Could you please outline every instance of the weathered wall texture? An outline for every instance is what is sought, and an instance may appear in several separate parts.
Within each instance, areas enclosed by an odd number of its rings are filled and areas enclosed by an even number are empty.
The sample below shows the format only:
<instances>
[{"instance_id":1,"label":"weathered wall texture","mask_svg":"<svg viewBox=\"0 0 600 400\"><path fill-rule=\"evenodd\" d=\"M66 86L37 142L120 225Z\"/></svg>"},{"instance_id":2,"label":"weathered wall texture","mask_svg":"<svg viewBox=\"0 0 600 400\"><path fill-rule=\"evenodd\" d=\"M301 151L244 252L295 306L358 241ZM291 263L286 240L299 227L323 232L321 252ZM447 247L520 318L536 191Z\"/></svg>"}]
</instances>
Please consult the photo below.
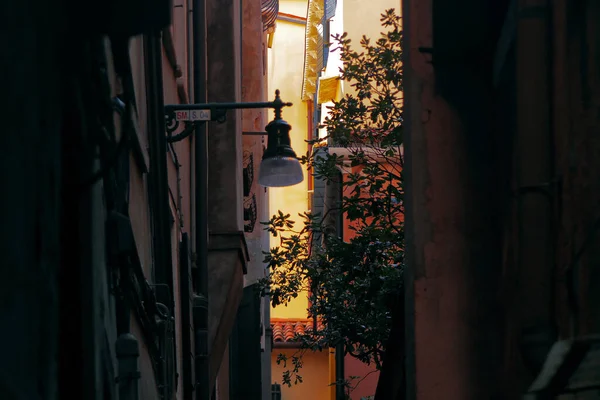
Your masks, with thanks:
<instances>
[{"instance_id":1,"label":"weathered wall texture","mask_svg":"<svg viewBox=\"0 0 600 400\"><path fill-rule=\"evenodd\" d=\"M451 5L435 0L405 2L405 16L407 164L406 170L407 248L407 399L509 399L521 397L537 374L549 348L557 339L600 332L597 304L600 281L596 271L600 204L599 128L600 84L598 69L600 49L598 19L600 8L594 1L575 2L535 0L514 2L512 12L507 14L509 2L474 2L466 0Z\"/></svg>"},{"instance_id":2,"label":"weathered wall texture","mask_svg":"<svg viewBox=\"0 0 600 400\"><path fill-rule=\"evenodd\" d=\"M489 46L494 43L496 21L482 17L494 14L494 9L484 2L465 1L452 5L433 0L405 2L406 106L406 168L405 172L407 252L406 289L407 303L407 382L409 399L458 399L496 398L498 360L500 356L498 333L500 328L497 298L501 251L498 229L498 197L502 195L494 149L494 129L490 122L491 108L490 86L487 80L491 70Z\"/></svg>"}]
</instances>

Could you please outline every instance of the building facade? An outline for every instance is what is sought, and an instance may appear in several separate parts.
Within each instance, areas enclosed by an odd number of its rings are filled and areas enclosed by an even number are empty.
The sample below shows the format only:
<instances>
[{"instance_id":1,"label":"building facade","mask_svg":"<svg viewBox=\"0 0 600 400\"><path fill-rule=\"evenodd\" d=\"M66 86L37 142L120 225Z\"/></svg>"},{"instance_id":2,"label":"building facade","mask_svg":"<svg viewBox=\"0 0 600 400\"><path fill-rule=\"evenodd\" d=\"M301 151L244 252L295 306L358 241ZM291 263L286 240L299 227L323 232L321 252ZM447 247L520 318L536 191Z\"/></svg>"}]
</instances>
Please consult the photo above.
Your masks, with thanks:
<instances>
[{"instance_id":1,"label":"building facade","mask_svg":"<svg viewBox=\"0 0 600 400\"><path fill-rule=\"evenodd\" d=\"M51 7L36 1L34 11L24 5L2 5L5 15L22 16L23 24L8 27L14 64L3 65L7 93L27 92L4 111L13 115L5 130L11 155L3 159L2 184L14 193L4 197L2 263L4 267L2 320L14 328L3 332L5 355L0 363L0 394L7 399L61 399L69 397L91 399L270 399L270 339L264 322L269 310L256 294L253 284L264 272L261 254L267 238L257 226L267 209L266 191L253 179L263 152L263 128L270 117L265 110L229 111L224 121L180 125L173 130L164 105L215 102L267 101L267 40L278 11L278 1L185 0L181 2L106 2L85 10L70 0ZM10 163L18 169L8 174Z\"/></svg>"},{"instance_id":2,"label":"building facade","mask_svg":"<svg viewBox=\"0 0 600 400\"><path fill-rule=\"evenodd\" d=\"M406 75L406 197L407 223L406 338L399 334L396 340L405 342L406 358L398 357L399 367L386 384L405 376L406 387L381 399L518 399L527 393L530 398L598 398L598 369L595 336L598 332L597 271L598 162L598 85L598 2L589 1L453 1L405 1Z\"/></svg>"}]
</instances>

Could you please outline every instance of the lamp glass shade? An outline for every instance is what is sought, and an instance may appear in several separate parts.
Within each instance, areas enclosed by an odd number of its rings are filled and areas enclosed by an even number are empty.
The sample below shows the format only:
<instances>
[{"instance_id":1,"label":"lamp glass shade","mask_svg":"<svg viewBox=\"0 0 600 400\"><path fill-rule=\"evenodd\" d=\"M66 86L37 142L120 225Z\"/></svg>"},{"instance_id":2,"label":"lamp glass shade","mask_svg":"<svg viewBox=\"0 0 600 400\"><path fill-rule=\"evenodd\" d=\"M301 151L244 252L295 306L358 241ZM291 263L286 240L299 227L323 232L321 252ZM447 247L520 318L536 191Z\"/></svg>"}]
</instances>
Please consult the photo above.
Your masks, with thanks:
<instances>
[{"instance_id":1,"label":"lamp glass shade","mask_svg":"<svg viewBox=\"0 0 600 400\"><path fill-rule=\"evenodd\" d=\"M298 158L286 156L278 155L264 158L263 159L260 165L258 181L260 185L267 187L282 187L291 186L302 182L304 178L301 166Z\"/></svg>"}]
</instances>

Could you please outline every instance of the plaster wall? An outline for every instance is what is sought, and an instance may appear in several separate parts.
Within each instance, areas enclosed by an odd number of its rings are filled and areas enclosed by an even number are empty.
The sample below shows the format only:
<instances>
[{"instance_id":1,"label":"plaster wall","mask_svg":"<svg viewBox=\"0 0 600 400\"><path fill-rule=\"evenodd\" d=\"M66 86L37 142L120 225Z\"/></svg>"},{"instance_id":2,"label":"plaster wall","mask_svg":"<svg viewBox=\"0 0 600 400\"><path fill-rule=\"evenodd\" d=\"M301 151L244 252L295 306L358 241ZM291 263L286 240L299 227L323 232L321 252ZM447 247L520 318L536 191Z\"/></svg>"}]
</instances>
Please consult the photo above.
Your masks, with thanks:
<instances>
[{"instance_id":1,"label":"plaster wall","mask_svg":"<svg viewBox=\"0 0 600 400\"><path fill-rule=\"evenodd\" d=\"M307 107L300 99L302 80L302 71L304 59L304 46L305 28L301 25L278 20L272 47L269 51L269 65L268 88L269 94L280 88L282 100L291 101L294 105L283 110L283 118L292 125L291 136L291 143L298 156L305 155L308 149L306 141L308 125ZM269 217L279 210L285 213L289 213L295 221L299 221L298 214L304 212L308 209L307 172L304 168L304 181L297 185L283 188L269 188ZM308 304L307 296L300 295L286 306L280 306L272 309L271 317L276 318L305 318ZM279 11L304 17L306 13L307 1L281 1ZM275 248L279 243L279 238L271 237L270 246Z\"/></svg>"},{"instance_id":2,"label":"plaster wall","mask_svg":"<svg viewBox=\"0 0 600 400\"><path fill-rule=\"evenodd\" d=\"M282 399L289 400L330 400L329 388L331 383L329 377L329 359L327 351L317 352L306 352L303 356L303 362L304 366L300 369L299 374L302 378L302 383L290 386L282 384L282 375L285 370L292 368L291 361L292 356L297 353L298 349L282 349L274 348L271 357L273 367L272 376L273 383L278 383L281 385ZM288 359L286 368L283 364L278 365L277 360L278 354L284 354ZM292 376L292 384L295 379Z\"/></svg>"}]
</instances>

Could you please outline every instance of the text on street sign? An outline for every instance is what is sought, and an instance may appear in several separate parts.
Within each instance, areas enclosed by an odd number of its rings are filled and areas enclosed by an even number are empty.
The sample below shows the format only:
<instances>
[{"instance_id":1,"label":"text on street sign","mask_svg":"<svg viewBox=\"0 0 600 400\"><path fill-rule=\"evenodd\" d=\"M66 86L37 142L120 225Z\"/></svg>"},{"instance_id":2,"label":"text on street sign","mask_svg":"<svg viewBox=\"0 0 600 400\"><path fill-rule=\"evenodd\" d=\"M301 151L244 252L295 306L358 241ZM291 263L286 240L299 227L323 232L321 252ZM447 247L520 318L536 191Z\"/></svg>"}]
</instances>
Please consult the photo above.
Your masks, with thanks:
<instances>
[{"instance_id":1,"label":"text on street sign","mask_svg":"<svg viewBox=\"0 0 600 400\"><path fill-rule=\"evenodd\" d=\"M210 110L180 110L175 112L177 122L178 121L210 121L211 117L211 113Z\"/></svg>"}]
</instances>

